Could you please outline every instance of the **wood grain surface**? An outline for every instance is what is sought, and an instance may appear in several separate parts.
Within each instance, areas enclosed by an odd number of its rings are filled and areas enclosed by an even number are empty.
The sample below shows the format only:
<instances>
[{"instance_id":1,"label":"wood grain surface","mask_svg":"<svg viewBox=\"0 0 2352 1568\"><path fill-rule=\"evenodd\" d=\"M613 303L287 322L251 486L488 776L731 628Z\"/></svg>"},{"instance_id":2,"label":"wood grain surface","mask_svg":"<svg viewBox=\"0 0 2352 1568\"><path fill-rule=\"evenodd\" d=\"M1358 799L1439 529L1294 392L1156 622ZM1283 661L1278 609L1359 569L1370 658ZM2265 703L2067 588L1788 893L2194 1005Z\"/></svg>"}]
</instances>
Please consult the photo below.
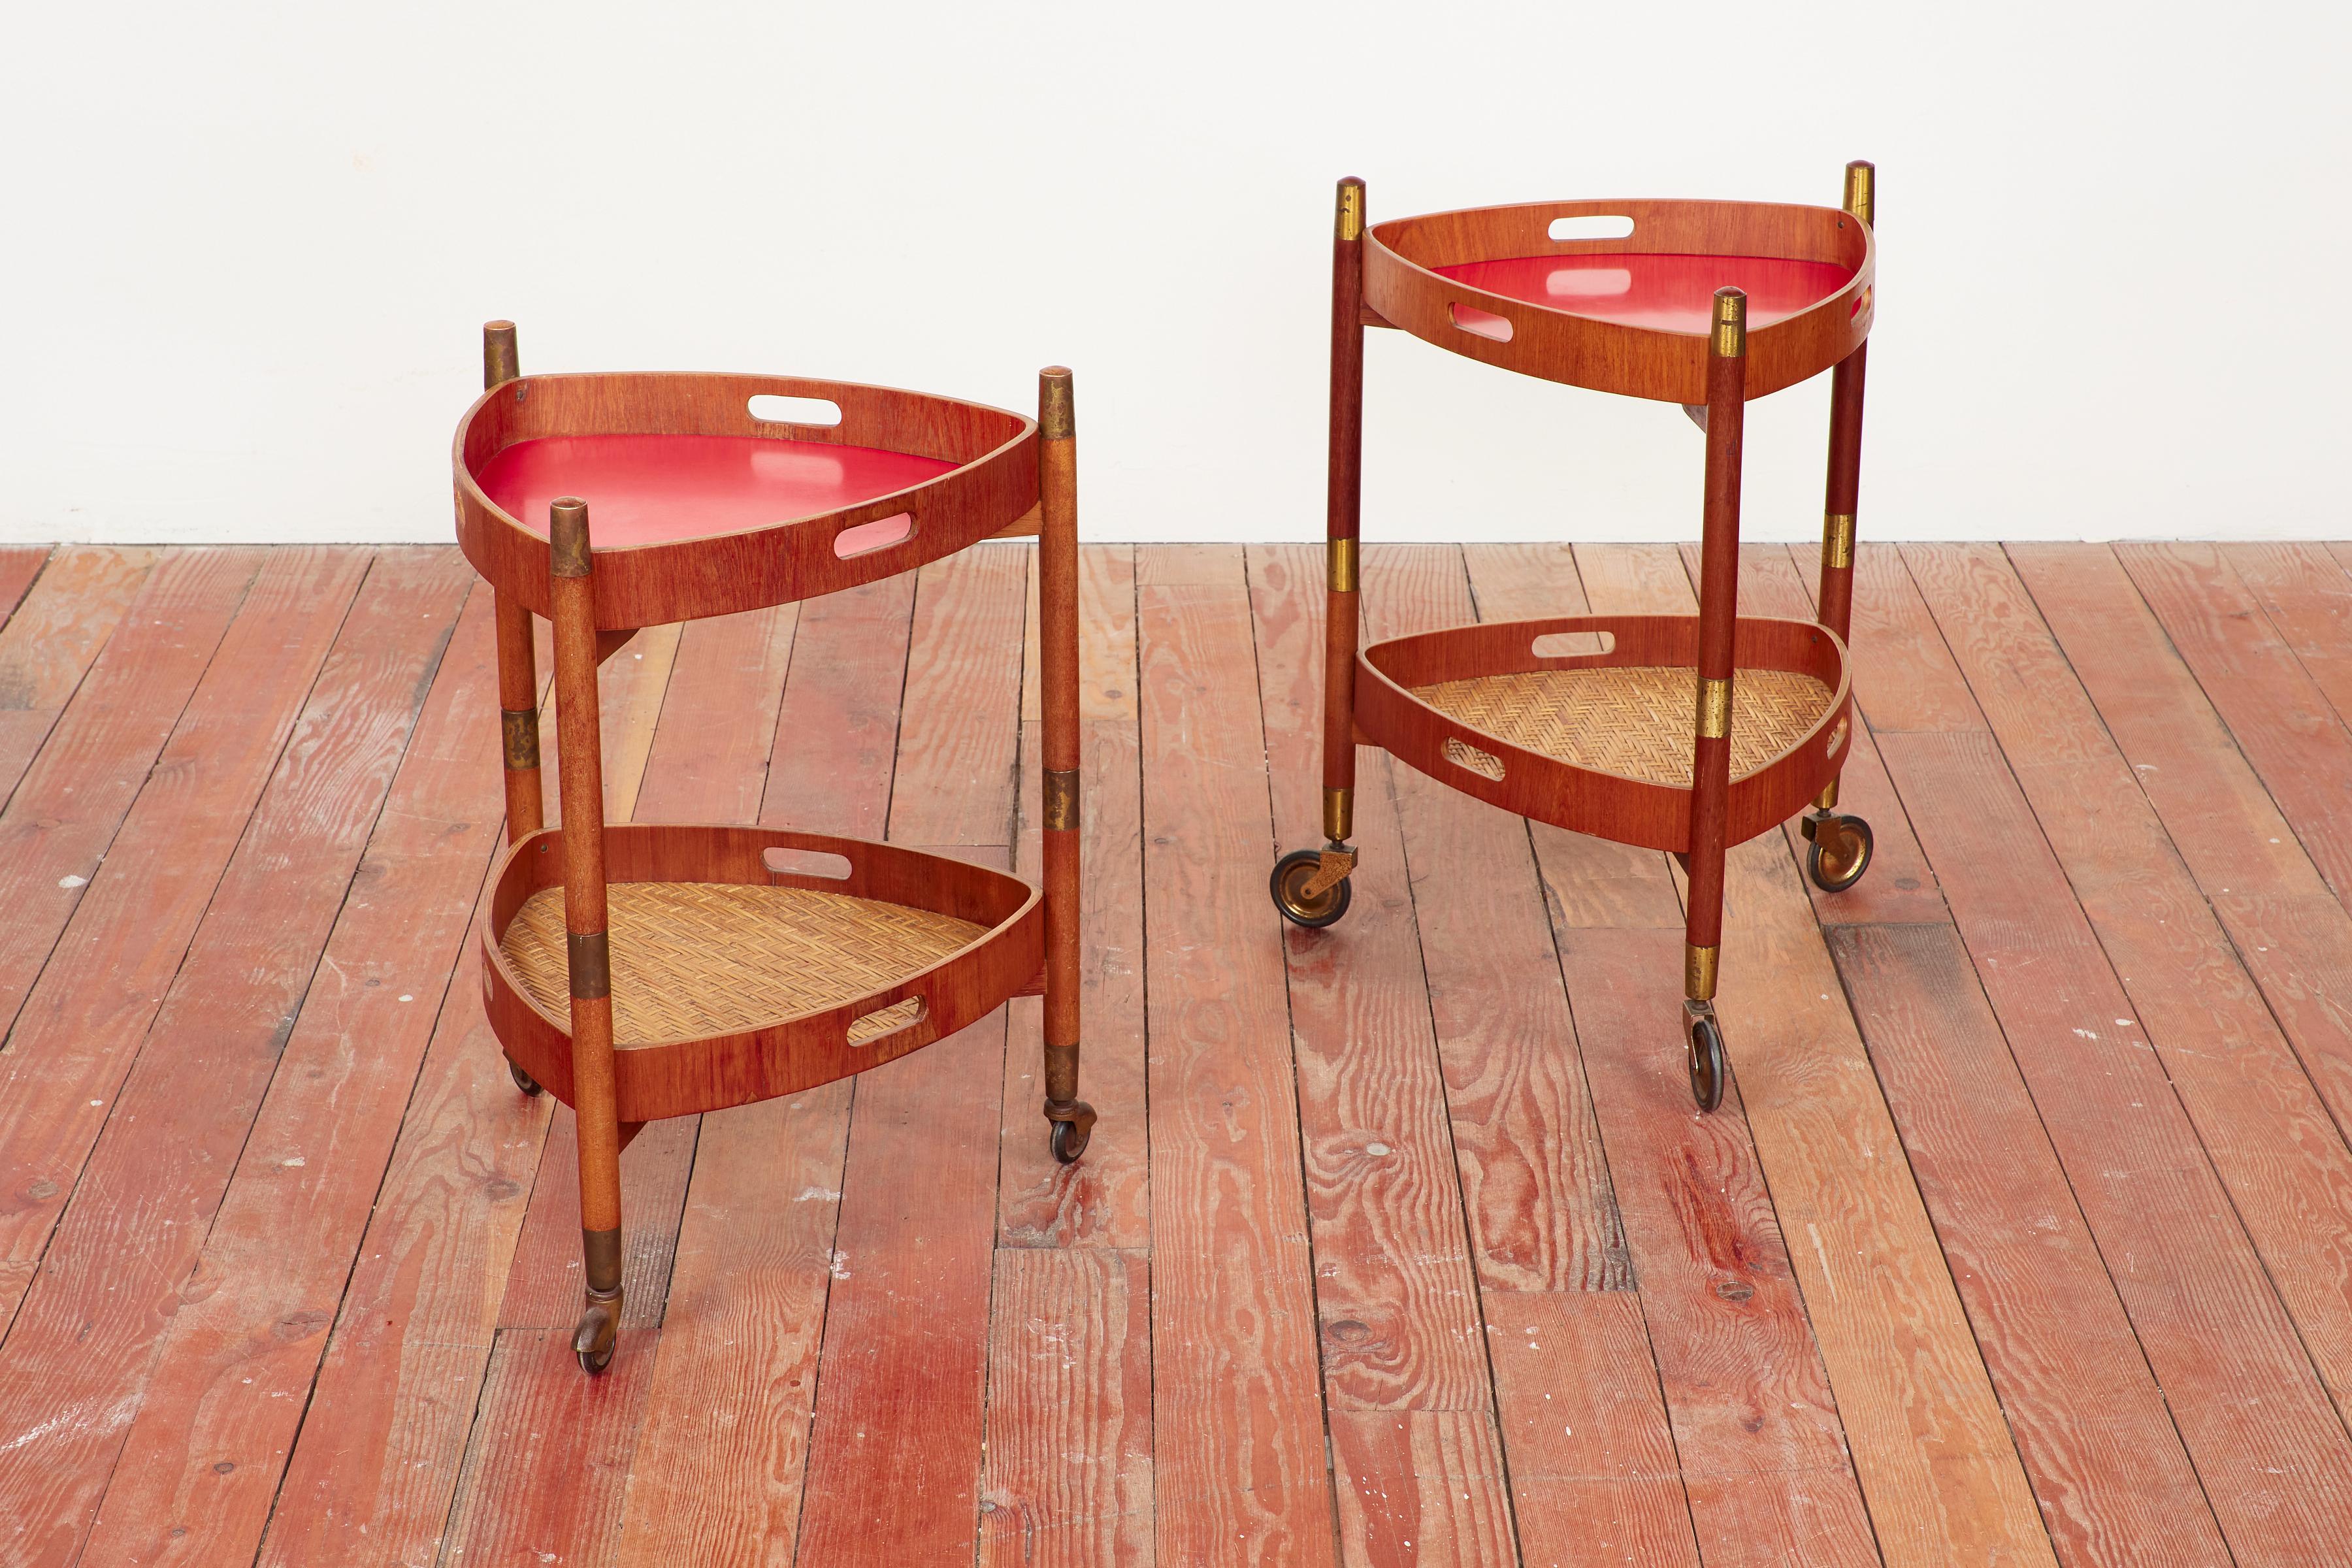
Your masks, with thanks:
<instances>
[{"instance_id":1,"label":"wood grain surface","mask_svg":"<svg viewBox=\"0 0 2352 1568\"><path fill-rule=\"evenodd\" d=\"M2340 896L2352 546L1864 546L1854 585L1856 733L1841 804L1874 820L1879 863L1846 895L1803 889L1799 837L1767 834L1732 854L1721 1004L1737 1081L1714 1117L1691 1110L1676 1028L1682 884L1671 858L1528 825L1369 752L1359 754L1357 905L1328 931L1286 931L1264 894L1274 854L1315 837L1322 560L1311 547L1117 546L1080 554L1086 1089L1104 1116L1077 1165L1045 1154L1034 999L859 1080L648 1130L625 1155L632 1310L611 1372L583 1378L568 1346L579 1256L565 1118L514 1089L482 1016L473 937L502 813L490 597L451 551L0 550L1 991L15 1016L0 1041L0 1562L321 1563L1604 1564L2328 1563L2352 1527L2352 1446L2330 1392L2344 1373L2352 922ZM632 637L602 666L613 796L648 816L890 837L1035 872L1041 758L1030 547L1013 542L836 595ZM1361 578L1369 636L1493 620L1688 607L1688 553L1670 547L1370 547ZM1811 615L1811 546L1744 551L1739 598L1755 614Z\"/></svg>"},{"instance_id":2,"label":"wood grain surface","mask_svg":"<svg viewBox=\"0 0 2352 1568\"><path fill-rule=\"evenodd\" d=\"M1168 1417L1155 1427L1157 1558L1169 1563L1262 1560L1315 1567L1335 1563L1330 1474L1325 1460L1310 1246L1278 922L1264 889L1275 852L1244 556L1238 548L1161 546L1139 551L1137 609L1142 736L1147 1027L1154 1043L1150 1063L1154 1410Z\"/></svg>"}]
</instances>

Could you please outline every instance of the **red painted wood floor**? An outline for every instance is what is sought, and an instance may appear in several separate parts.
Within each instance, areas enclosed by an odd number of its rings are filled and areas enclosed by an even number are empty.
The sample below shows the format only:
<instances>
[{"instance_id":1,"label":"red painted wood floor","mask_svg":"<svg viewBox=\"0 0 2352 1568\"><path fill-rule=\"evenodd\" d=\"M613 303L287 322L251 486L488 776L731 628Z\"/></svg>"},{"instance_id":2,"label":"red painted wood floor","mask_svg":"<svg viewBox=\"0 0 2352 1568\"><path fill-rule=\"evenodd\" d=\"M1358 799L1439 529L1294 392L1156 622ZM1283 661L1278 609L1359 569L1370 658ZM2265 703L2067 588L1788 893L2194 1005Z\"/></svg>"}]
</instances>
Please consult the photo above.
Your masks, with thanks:
<instances>
[{"instance_id":1,"label":"red painted wood floor","mask_svg":"<svg viewBox=\"0 0 2352 1568\"><path fill-rule=\"evenodd\" d=\"M1865 547L1855 613L1862 710L1845 799L1875 824L1879 864L1852 895L1811 895L1787 833L1735 852L1721 1002L1738 1085L1718 1116L1691 1112L1676 1037L1681 896L1668 859L1524 825L1365 753L1354 912L1329 932L1285 931L1264 892L1274 854L1315 837L1320 553L1306 547L1093 547L1086 553L1087 1089L1103 1120L1082 1165L1054 1167L1038 1114L1036 1002L850 1084L649 1131L625 1157L630 1312L611 1373L583 1379L567 1350L579 1282L570 1117L513 1090L482 1021L468 934L501 827L490 601L451 550L0 550L0 1563L1320 1565L2294 1563L2343 1562L2352 1527L2352 548L2155 545ZM607 795L615 816L799 825L1034 867L1038 749L1029 550L1007 544L808 606L645 634L606 668ZM1374 549L1365 598L1376 632L1549 612L1687 608L1689 559L1666 548ZM1804 615L1809 552L1748 552L1743 606Z\"/></svg>"}]
</instances>

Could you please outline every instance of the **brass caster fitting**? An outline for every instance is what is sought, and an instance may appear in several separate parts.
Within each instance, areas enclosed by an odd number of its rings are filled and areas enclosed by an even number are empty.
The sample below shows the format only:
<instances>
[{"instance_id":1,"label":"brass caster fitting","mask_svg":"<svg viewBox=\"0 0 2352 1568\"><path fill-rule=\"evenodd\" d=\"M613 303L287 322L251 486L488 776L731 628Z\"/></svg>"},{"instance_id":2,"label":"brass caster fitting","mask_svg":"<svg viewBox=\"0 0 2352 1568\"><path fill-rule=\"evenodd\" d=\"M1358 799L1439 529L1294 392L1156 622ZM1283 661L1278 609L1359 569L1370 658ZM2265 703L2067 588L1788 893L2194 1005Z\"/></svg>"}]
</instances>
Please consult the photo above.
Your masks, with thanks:
<instances>
[{"instance_id":1,"label":"brass caster fitting","mask_svg":"<svg viewBox=\"0 0 2352 1568\"><path fill-rule=\"evenodd\" d=\"M1291 922L1312 930L1332 925L1344 915L1351 900L1350 876L1357 863L1357 854L1347 845L1334 841L1322 850L1299 850L1284 856L1276 864L1269 882L1270 895L1280 912Z\"/></svg>"},{"instance_id":2,"label":"brass caster fitting","mask_svg":"<svg viewBox=\"0 0 2352 1568\"><path fill-rule=\"evenodd\" d=\"M623 1290L616 1289L606 1295L593 1291L587 1292L587 1304L575 1330L573 1348L583 1372L593 1374L608 1367L614 1352L623 1302Z\"/></svg>"},{"instance_id":3,"label":"brass caster fitting","mask_svg":"<svg viewBox=\"0 0 2352 1568\"><path fill-rule=\"evenodd\" d=\"M1868 822L1858 816L1817 809L1802 817L1800 829L1810 844L1806 858L1806 871L1815 886L1827 892L1843 892L1858 883L1870 864L1875 842Z\"/></svg>"},{"instance_id":4,"label":"brass caster fitting","mask_svg":"<svg viewBox=\"0 0 2352 1568\"><path fill-rule=\"evenodd\" d=\"M1059 1103L1049 1100L1044 1106L1044 1114L1051 1123L1051 1146L1055 1161L1066 1165L1074 1163L1086 1152L1097 1114L1088 1103L1076 1100Z\"/></svg>"}]
</instances>

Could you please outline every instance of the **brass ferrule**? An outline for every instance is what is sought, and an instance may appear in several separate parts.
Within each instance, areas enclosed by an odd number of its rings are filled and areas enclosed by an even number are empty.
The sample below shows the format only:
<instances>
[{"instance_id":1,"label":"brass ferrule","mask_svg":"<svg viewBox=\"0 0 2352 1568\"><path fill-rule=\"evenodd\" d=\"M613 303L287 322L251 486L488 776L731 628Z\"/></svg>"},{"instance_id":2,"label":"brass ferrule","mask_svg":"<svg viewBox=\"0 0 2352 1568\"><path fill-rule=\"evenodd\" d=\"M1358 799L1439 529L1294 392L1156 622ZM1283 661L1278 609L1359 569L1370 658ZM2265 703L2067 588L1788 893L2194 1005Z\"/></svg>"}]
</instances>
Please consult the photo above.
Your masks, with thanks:
<instances>
[{"instance_id":1,"label":"brass ferrule","mask_svg":"<svg viewBox=\"0 0 2352 1568\"><path fill-rule=\"evenodd\" d=\"M1854 161L1846 165L1843 209L1866 226L1874 226L1874 165L1867 161Z\"/></svg>"},{"instance_id":2,"label":"brass ferrule","mask_svg":"<svg viewBox=\"0 0 2352 1568\"><path fill-rule=\"evenodd\" d=\"M1711 1001L1716 994L1719 953L1719 947L1699 947L1685 943L1685 984L1686 1000Z\"/></svg>"},{"instance_id":3,"label":"brass ferrule","mask_svg":"<svg viewBox=\"0 0 2352 1568\"><path fill-rule=\"evenodd\" d=\"M1325 787L1323 794L1323 822L1325 837L1333 845L1343 845L1352 835L1352 789L1346 787Z\"/></svg>"},{"instance_id":4,"label":"brass ferrule","mask_svg":"<svg viewBox=\"0 0 2352 1568\"><path fill-rule=\"evenodd\" d=\"M1360 180L1348 178L1339 184L1335 236L1340 242L1353 242L1360 239L1363 229L1365 188Z\"/></svg>"},{"instance_id":5,"label":"brass ferrule","mask_svg":"<svg viewBox=\"0 0 2352 1568\"><path fill-rule=\"evenodd\" d=\"M1815 802L1817 810L1827 812L1833 810L1837 805L1840 795L1840 780L1833 778L1824 787Z\"/></svg>"},{"instance_id":6,"label":"brass ferrule","mask_svg":"<svg viewBox=\"0 0 2352 1568\"><path fill-rule=\"evenodd\" d=\"M1358 590L1360 576L1360 542L1356 537L1329 539L1327 551L1328 586L1332 593L1352 593Z\"/></svg>"},{"instance_id":7,"label":"brass ferrule","mask_svg":"<svg viewBox=\"0 0 2352 1568\"><path fill-rule=\"evenodd\" d=\"M1072 373L1066 367L1051 366L1040 372L1039 395L1039 425L1043 438L1048 440L1067 440L1075 437L1074 385Z\"/></svg>"},{"instance_id":8,"label":"brass ferrule","mask_svg":"<svg viewBox=\"0 0 2352 1568\"><path fill-rule=\"evenodd\" d=\"M551 506L550 541L551 574L556 577L583 578L589 576L591 549L586 502L570 497L555 500Z\"/></svg>"},{"instance_id":9,"label":"brass ferrule","mask_svg":"<svg viewBox=\"0 0 2352 1568\"><path fill-rule=\"evenodd\" d=\"M1066 1112L1074 1108L1076 1097L1080 1063L1080 1047L1076 1041L1064 1043L1047 1043L1044 1049L1044 1065L1045 1113L1050 1118L1066 1120L1067 1114L1055 1118L1055 1111Z\"/></svg>"},{"instance_id":10,"label":"brass ferrule","mask_svg":"<svg viewBox=\"0 0 2352 1568\"><path fill-rule=\"evenodd\" d=\"M1854 557L1855 519L1853 514L1825 514L1822 542L1822 565L1829 569L1847 569L1853 565Z\"/></svg>"},{"instance_id":11,"label":"brass ferrule","mask_svg":"<svg viewBox=\"0 0 2352 1568\"><path fill-rule=\"evenodd\" d=\"M515 324L508 321L494 321L485 323L483 330L483 384L486 391L520 376Z\"/></svg>"},{"instance_id":12,"label":"brass ferrule","mask_svg":"<svg viewBox=\"0 0 2352 1568\"><path fill-rule=\"evenodd\" d=\"M1701 678L1698 687L1696 709L1696 729L1701 739L1726 739L1729 732L1732 681L1728 679L1714 679Z\"/></svg>"},{"instance_id":13,"label":"brass ferrule","mask_svg":"<svg viewBox=\"0 0 2352 1568\"><path fill-rule=\"evenodd\" d=\"M536 770L541 767L539 716L536 710L513 710L501 709L500 713L504 766L510 771Z\"/></svg>"},{"instance_id":14,"label":"brass ferrule","mask_svg":"<svg viewBox=\"0 0 2352 1568\"><path fill-rule=\"evenodd\" d=\"M1051 831L1076 830L1080 825L1078 772L1074 770L1046 770L1044 775L1044 822L1045 829Z\"/></svg>"},{"instance_id":15,"label":"brass ferrule","mask_svg":"<svg viewBox=\"0 0 2352 1568\"><path fill-rule=\"evenodd\" d=\"M1745 356L1747 299L1745 292L1735 287L1726 287L1716 291L1712 346L1715 354L1725 359Z\"/></svg>"},{"instance_id":16,"label":"brass ferrule","mask_svg":"<svg viewBox=\"0 0 2352 1568\"><path fill-rule=\"evenodd\" d=\"M570 996L577 1000L593 1000L610 996L609 936L607 931L566 933Z\"/></svg>"},{"instance_id":17,"label":"brass ferrule","mask_svg":"<svg viewBox=\"0 0 2352 1568\"><path fill-rule=\"evenodd\" d=\"M622 1289L623 1268L622 1231L616 1227L607 1230L582 1230L584 1283L591 1299L611 1300L618 1296Z\"/></svg>"}]
</instances>

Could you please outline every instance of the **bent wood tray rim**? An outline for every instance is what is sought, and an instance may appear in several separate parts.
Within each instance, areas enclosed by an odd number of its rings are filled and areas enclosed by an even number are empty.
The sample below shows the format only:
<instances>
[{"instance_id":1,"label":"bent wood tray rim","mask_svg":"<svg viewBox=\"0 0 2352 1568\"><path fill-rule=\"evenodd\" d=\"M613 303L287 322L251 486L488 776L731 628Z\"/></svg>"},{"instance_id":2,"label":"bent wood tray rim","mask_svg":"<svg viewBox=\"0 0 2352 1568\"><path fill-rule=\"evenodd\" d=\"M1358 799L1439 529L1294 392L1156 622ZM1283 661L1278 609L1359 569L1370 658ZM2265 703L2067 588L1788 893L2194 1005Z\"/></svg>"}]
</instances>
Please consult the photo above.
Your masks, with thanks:
<instances>
[{"instance_id":1,"label":"bent wood tray rim","mask_svg":"<svg viewBox=\"0 0 2352 1568\"><path fill-rule=\"evenodd\" d=\"M530 440L614 435L648 436L724 435L818 446L852 446L950 463L940 474L851 505L739 528L614 545L594 545L598 629L625 630L791 603L913 570L1001 533L1012 535L1037 507L1034 465L1018 461L1040 438L1034 417L971 399L882 384L756 372L594 371L533 374L485 389L465 410L452 437L451 458L460 546L479 574L544 617L549 612L547 535L522 523L488 496L476 472L499 452ZM486 416L503 398L520 404L536 388L579 391L627 386L674 394L680 404L723 390L728 400L741 403L760 395L823 398L842 407L842 420L834 426L753 420L746 409L730 430L586 427L536 430L491 446L482 433ZM847 439L853 416L895 403L1003 422L1004 438L964 454L924 451L910 444ZM688 581L713 553L763 545L780 556L799 557L788 591L761 593L736 580L697 595L661 577ZM914 514L908 538L845 558L832 554L832 538L843 530L903 513ZM596 498L585 496L590 509L593 539Z\"/></svg>"},{"instance_id":2,"label":"bent wood tray rim","mask_svg":"<svg viewBox=\"0 0 2352 1568\"><path fill-rule=\"evenodd\" d=\"M1746 398L1752 401L1828 370L1866 341L1874 320L1875 238L1872 225L1837 208L1799 204L1671 198L1608 198L1494 205L1398 216L1365 228L1362 268L1365 305L1387 323L1444 351L1560 384L1663 401L1704 402L1706 332L1608 321L1480 288L1435 271L1436 267L1553 256L1639 254L1816 260L1836 259L1821 256L1783 256L1744 241L1733 247L1638 244L1644 218L1754 224L1831 222L1853 229L1860 249L1844 286L1804 309L1748 332ZM1438 259L1408 255L1411 240L1440 226L1480 225L1538 225L1532 247ZM1553 219L1593 216L1630 216L1635 220L1632 237L1554 241L1543 237ZM1460 329L1449 315L1455 302L1511 322L1513 338L1499 341Z\"/></svg>"},{"instance_id":3,"label":"bent wood tray rim","mask_svg":"<svg viewBox=\"0 0 2352 1568\"><path fill-rule=\"evenodd\" d=\"M1014 996L1033 994L1044 963L1042 890L1023 877L936 852L873 840L731 824L629 823L604 827L613 883L737 881L740 885L793 887L957 916L985 927L971 942L873 991L835 1004L711 1034L616 1045L614 1054L621 1121L633 1121L718 1110L803 1090L898 1059L970 1025ZM502 851L492 879L491 904L478 928L486 1013L502 1048L561 1101L571 1104L570 1017L542 1006L514 968L500 940L528 898L562 883L561 826L529 834ZM760 879L647 875L642 857L681 862L694 848L731 841L738 849L793 848L840 855L852 864L848 880L761 871ZM896 862L900 872L935 869L948 874L932 885L967 879L1011 907L990 921L948 905L888 896L865 887L864 869L877 859ZM867 1041L848 1042L848 1027L865 1016L916 997L925 1000L926 1011L917 1021Z\"/></svg>"},{"instance_id":4,"label":"bent wood tray rim","mask_svg":"<svg viewBox=\"0 0 2352 1568\"><path fill-rule=\"evenodd\" d=\"M1642 666L1691 668L1696 689L1698 616L1586 615L1459 625L1381 639L1359 652L1356 718L1360 737L1447 787L1564 829L1645 847L1685 853L1689 847L1691 789L1592 768L1517 745L1421 700L1412 688L1467 676ZM1822 714L1809 729L1753 770L1731 779L1727 809L1727 841L1738 844L1783 822L1837 773L1832 760L1851 744L1851 667L1843 640L1818 623L1785 617L1739 616L1737 621L1735 669L1772 668L1813 675L1832 692ZM1539 637L1606 631L1617 637L1609 653L1538 658L1529 646ZM1416 658L1489 647L1495 660L1404 674L1396 668ZM1502 762L1505 777L1496 780L1446 756L1449 740L1473 747Z\"/></svg>"}]
</instances>

